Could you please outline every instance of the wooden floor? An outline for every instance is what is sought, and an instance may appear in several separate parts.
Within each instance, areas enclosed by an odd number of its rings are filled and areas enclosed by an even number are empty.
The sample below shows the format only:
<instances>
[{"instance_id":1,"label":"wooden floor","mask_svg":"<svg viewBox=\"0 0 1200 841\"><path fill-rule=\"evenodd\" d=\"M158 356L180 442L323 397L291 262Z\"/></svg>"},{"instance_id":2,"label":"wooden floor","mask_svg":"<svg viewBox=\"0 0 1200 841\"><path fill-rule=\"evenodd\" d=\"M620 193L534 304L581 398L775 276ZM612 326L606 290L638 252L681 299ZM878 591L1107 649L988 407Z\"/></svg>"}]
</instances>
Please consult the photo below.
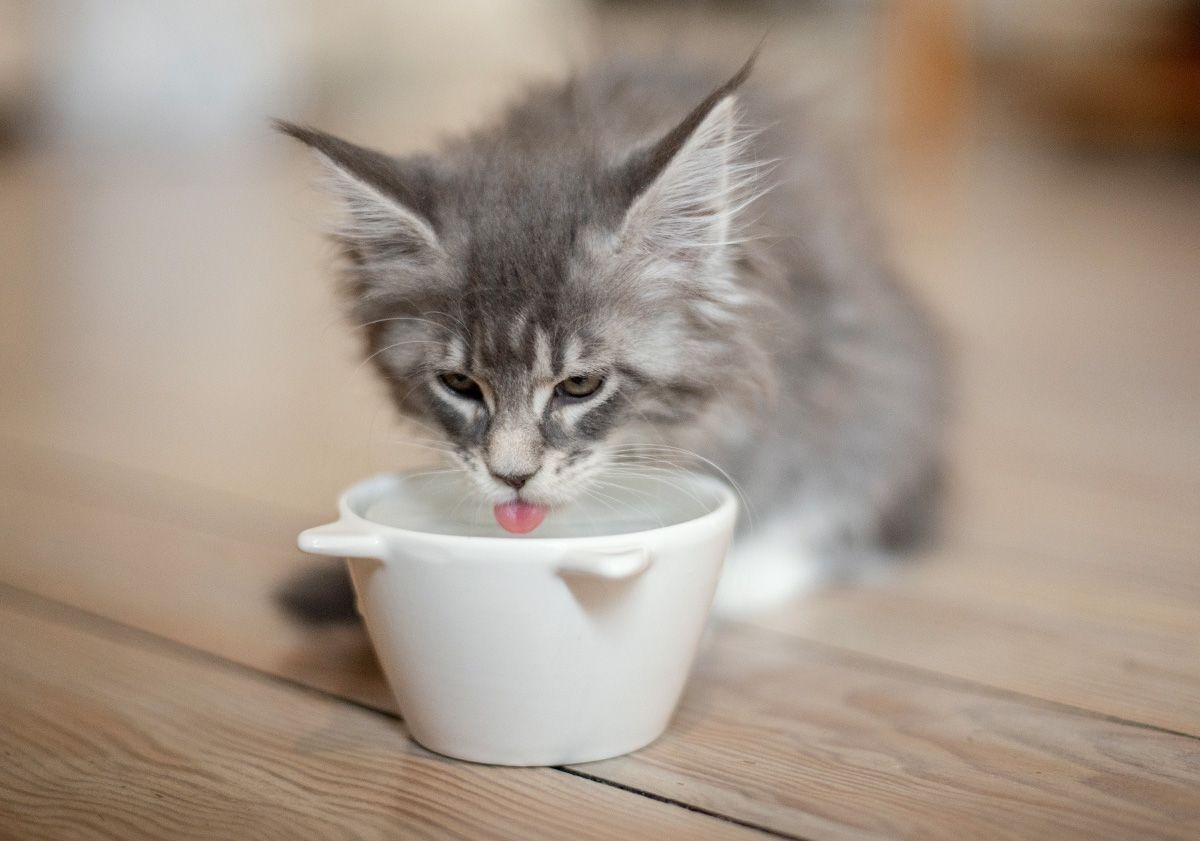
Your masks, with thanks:
<instances>
[{"instance_id":1,"label":"wooden floor","mask_svg":"<svg viewBox=\"0 0 1200 841\"><path fill-rule=\"evenodd\" d=\"M979 153L948 193L896 192L892 232L908 275L949 325L957 345L961 398L952 445L954 465L943 540L885 580L818 595L756 622L715 629L673 724L663 739L632 756L574 767L511 770L443 760L409 742L372 661L352 635L309 635L288 625L269 604L272 587L304 561L293 546L296 531L330 517L335 488L377 467L413 461L380 413L381 397L354 369L351 345L331 316L301 160L262 165L253 187L143 162L69 188L61 160L10 158L0 168L0 241L8 268L3 292L0 434L0 839L435 838L1144 839L1200 838L1200 173L1195 165L1075 160L1002 147ZM146 248L144 234L172 230L189 213L189 236Z\"/></svg>"}]
</instances>

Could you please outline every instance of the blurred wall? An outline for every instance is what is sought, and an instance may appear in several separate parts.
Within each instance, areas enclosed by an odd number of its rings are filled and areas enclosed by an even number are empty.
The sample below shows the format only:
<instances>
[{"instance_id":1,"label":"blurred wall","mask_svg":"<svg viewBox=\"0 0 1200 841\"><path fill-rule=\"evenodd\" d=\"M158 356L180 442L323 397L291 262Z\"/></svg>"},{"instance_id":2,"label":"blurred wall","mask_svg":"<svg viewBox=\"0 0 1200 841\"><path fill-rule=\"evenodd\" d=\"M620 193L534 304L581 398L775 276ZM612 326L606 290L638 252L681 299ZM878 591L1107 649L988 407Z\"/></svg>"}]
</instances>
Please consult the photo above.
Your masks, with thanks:
<instances>
[{"instance_id":1,"label":"blurred wall","mask_svg":"<svg viewBox=\"0 0 1200 841\"><path fill-rule=\"evenodd\" d=\"M11 448L44 448L311 511L325 510L337 488L367 473L427 460L427 452L401 440L423 432L401 432L372 374L358 364L358 341L342 320L332 292L332 256L320 233L331 203L311 187L317 171L308 155L268 130L270 115L305 120L395 153L416 149L489 118L528 81L560 76L598 53L675 50L682 44L735 68L769 29L772 47L761 71L825 94L845 115L866 113L871 89L859 73L872 56L873 18L867 7L818 4L618 4L577 0L461 0L446 4L260 0L48 0L23 3L0 0L0 122L11 142L0 160L0 244L7 276L0 294L0 434Z\"/></svg>"},{"instance_id":2,"label":"blurred wall","mask_svg":"<svg viewBox=\"0 0 1200 841\"><path fill-rule=\"evenodd\" d=\"M5 114L13 141L0 160L0 245L6 277L0 296L0 433L14 446L40 446L288 505L324 510L335 487L366 472L416 459L420 453L402 447L381 393L357 363L357 342L342 322L331 291L331 256L320 234L330 203L310 186L316 171L307 156L267 128L273 114L309 120L396 151L430 143L439 134L489 114L523 80L561 71L590 22L586 7L556 0L472 0L453 4L227 1L208 3L138 0L56 0L0 6L6 40Z\"/></svg>"},{"instance_id":3,"label":"blurred wall","mask_svg":"<svg viewBox=\"0 0 1200 841\"><path fill-rule=\"evenodd\" d=\"M341 320L331 290L332 255L319 234L330 203L312 189L313 162L267 128L269 115L299 118L395 152L411 150L487 118L528 81L556 76L596 55L623 50L664 51L685 44L732 68L767 34L761 72L826 102L828 119L844 122L848 146L885 162L872 184L909 180L891 216L897 252L916 284L965 322L996 301L960 279L962 242L932 220L963 221L966 189L993 199L1015 180L1001 166L988 184L962 176L963 162L999 135L1030 143L1030 126L1073 125L1068 108L1046 110L1028 95L1051 90L1063 44L1088 67L1108 55L1164 56L1173 78L1187 78L1193 2L1114 0L1069 3L1088 23L1033 2L766 2L643 3L572 0L458 0L454 3L239 0L199 3L176 0L0 0L0 326L0 436L8 447L43 447L304 509L325 510L336 489L363 474L424 459L423 450L405 446L380 389L358 362L357 341ZM1073 103L1086 100L1074 91L1111 91L1105 75L1081 75L1061 89ZM1164 138L1186 137L1187 119L1162 120ZM1109 126L1099 105L1088 125Z\"/></svg>"}]
</instances>

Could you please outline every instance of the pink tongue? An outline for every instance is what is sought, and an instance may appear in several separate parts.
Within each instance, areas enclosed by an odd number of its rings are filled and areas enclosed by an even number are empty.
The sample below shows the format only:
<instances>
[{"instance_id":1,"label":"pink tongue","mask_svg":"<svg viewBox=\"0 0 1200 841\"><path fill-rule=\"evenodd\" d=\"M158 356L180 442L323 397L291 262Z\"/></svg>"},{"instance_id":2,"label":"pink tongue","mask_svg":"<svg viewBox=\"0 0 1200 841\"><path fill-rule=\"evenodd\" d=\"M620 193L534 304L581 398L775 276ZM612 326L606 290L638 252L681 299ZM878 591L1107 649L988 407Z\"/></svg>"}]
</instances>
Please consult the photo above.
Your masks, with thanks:
<instances>
[{"instance_id":1,"label":"pink tongue","mask_svg":"<svg viewBox=\"0 0 1200 841\"><path fill-rule=\"evenodd\" d=\"M533 504L519 500L499 504L494 507L494 515L499 525L510 533L524 534L532 531L540 525L548 512L547 506Z\"/></svg>"}]
</instances>

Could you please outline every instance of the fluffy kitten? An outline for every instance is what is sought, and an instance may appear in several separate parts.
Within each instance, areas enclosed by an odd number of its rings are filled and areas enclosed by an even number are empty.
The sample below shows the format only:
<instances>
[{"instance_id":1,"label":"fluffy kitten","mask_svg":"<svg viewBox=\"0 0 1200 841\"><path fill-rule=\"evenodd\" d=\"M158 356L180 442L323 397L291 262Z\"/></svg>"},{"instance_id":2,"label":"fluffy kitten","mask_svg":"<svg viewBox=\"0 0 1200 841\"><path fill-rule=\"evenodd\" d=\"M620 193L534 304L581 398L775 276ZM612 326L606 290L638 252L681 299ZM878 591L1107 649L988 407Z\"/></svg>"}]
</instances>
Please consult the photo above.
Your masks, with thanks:
<instances>
[{"instance_id":1,"label":"fluffy kitten","mask_svg":"<svg viewBox=\"0 0 1200 841\"><path fill-rule=\"evenodd\" d=\"M581 495L613 460L641 456L679 461L681 447L717 464L740 486L755 521L754 531L743 528L718 594L718 609L740 614L782 602L821 575L871 557L914 532L927 507L938 447L941 395L936 354L928 325L894 281L863 214L796 104L782 104L748 83L750 62L723 85L691 68L610 67L529 93L496 124L446 145L436 154L395 158L306 127L281 122L278 128L315 150L326 165L346 211L335 236L343 251L350 314L365 329L366 351L402 413L442 432L478 494L495 504L517 499L549 507ZM316 619L313 597L333 597L311 580L285 593L285 601Z\"/></svg>"}]
</instances>

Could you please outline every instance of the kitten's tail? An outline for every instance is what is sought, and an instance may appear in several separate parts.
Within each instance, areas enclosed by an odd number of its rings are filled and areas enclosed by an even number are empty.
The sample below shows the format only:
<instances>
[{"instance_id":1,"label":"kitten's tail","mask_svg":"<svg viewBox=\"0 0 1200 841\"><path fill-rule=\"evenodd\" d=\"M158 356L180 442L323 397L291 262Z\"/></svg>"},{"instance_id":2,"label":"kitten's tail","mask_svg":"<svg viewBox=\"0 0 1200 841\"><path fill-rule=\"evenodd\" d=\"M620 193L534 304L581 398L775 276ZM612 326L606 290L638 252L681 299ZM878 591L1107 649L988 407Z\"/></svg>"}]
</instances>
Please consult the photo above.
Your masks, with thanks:
<instances>
[{"instance_id":1,"label":"kitten's tail","mask_svg":"<svg viewBox=\"0 0 1200 841\"><path fill-rule=\"evenodd\" d=\"M355 623L359 621L352 584L344 564L340 562L325 562L305 569L283 583L274 595L275 604L288 616L304 626L313 627Z\"/></svg>"}]
</instances>

